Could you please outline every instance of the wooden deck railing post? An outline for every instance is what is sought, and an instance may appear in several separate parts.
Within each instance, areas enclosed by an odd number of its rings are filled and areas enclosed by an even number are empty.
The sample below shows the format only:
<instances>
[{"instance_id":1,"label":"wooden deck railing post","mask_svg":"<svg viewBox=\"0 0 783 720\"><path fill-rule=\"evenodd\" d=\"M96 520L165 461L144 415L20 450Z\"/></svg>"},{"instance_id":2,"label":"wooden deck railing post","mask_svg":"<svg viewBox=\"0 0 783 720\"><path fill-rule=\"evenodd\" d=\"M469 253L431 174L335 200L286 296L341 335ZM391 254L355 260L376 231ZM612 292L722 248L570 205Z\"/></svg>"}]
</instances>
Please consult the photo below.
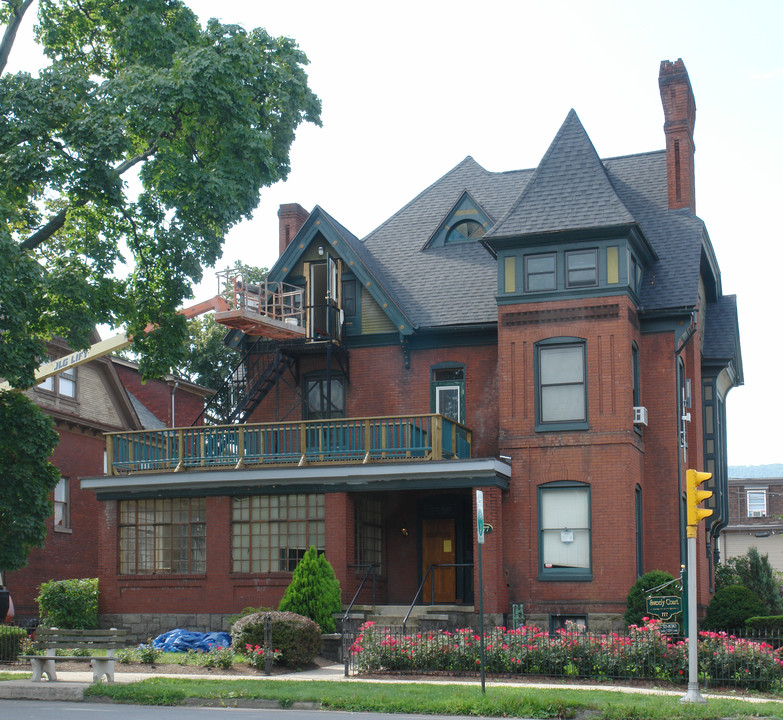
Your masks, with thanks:
<instances>
[{"instance_id":1,"label":"wooden deck railing post","mask_svg":"<svg viewBox=\"0 0 783 720\"><path fill-rule=\"evenodd\" d=\"M113 441L114 435L105 435L106 448L107 470L107 475L115 475L116 473L113 466Z\"/></svg>"},{"instance_id":2,"label":"wooden deck railing post","mask_svg":"<svg viewBox=\"0 0 783 720\"><path fill-rule=\"evenodd\" d=\"M433 460L441 460L443 455L442 450L443 446L442 442L443 434L443 418L440 414L433 416L433 439L432 444Z\"/></svg>"}]
</instances>

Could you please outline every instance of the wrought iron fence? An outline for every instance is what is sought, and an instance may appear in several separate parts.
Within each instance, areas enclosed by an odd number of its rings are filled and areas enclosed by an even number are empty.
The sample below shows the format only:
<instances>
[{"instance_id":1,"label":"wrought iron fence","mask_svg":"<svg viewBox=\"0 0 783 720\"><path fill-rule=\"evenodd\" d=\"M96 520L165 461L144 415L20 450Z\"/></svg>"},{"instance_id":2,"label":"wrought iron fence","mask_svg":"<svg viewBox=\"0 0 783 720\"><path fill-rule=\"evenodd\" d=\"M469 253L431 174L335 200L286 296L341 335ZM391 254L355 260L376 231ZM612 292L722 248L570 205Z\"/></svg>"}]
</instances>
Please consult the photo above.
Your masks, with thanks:
<instances>
[{"instance_id":1,"label":"wrought iron fence","mask_svg":"<svg viewBox=\"0 0 783 720\"><path fill-rule=\"evenodd\" d=\"M635 681L688 683L688 651L685 639L662 635L654 623L622 633L595 633L573 625L552 634L530 625L517 628L494 628L485 630L485 673L498 676L521 676L623 681L631 684ZM387 672L415 674L473 674L480 672L480 636L474 629L405 631L400 627L384 627L366 622L355 632L343 635L347 674L370 674ZM699 633L699 677L704 686L732 686L762 690L783 690L783 635L779 632L743 632L737 633Z\"/></svg>"}]
</instances>

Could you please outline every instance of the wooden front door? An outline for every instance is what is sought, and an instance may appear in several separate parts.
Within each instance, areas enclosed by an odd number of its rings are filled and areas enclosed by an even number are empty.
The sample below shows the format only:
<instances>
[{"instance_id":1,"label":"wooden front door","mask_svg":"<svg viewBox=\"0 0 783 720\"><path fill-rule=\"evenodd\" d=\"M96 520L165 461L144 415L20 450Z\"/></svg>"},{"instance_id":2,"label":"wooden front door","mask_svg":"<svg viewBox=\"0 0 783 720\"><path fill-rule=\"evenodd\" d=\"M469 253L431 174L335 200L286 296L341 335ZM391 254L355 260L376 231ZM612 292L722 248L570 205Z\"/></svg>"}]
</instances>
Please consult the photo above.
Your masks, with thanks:
<instances>
[{"instance_id":1,"label":"wooden front door","mask_svg":"<svg viewBox=\"0 0 783 720\"><path fill-rule=\"evenodd\" d=\"M456 543L455 520L451 518L424 518L422 529L422 578L432 564L454 564L456 560ZM448 568L434 568L424 586L421 601L427 603L433 601L437 603L452 603L456 601L456 567Z\"/></svg>"}]
</instances>

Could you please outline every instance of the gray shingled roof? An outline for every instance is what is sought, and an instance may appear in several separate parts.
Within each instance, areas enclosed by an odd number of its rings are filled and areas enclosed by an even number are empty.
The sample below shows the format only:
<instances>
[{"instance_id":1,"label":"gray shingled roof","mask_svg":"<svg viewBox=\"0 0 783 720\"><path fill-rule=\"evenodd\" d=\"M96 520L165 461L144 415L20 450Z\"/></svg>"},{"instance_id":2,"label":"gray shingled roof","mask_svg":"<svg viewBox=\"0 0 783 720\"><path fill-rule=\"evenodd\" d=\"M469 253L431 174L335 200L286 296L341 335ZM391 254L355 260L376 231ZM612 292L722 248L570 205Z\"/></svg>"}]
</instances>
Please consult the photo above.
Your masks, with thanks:
<instances>
[{"instance_id":1,"label":"gray shingled roof","mask_svg":"<svg viewBox=\"0 0 783 720\"><path fill-rule=\"evenodd\" d=\"M537 169L498 173L487 172L469 156L357 244L353 235L352 246L364 245L363 261L392 295L416 328L497 322L497 263L480 243L462 243L424 249L427 241L466 190L492 218L501 218L486 237L540 233L571 229L637 225L659 258L645 272L640 293L641 311L647 313L692 307L697 304L700 263L705 232L703 222L687 210L668 210L665 150L600 161L575 112L571 111Z\"/></svg>"},{"instance_id":2,"label":"gray shingled roof","mask_svg":"<svg viewBox=\"0 0 783 720\"><path fill-rule=\"evenodd\" d=\"M502 173L489 173L469 157L429 187L363 240L364 245L388 283L387 288L396 298L416 328L450 325L491 323L497 322L497 262L480 243L462 243L424 249L426 243L466 189L487 214L495 218L503 216L511 204L519 195L532 174L530 170Z\"/></svg>"},{"instance_id":3,"label":"gray shingled roof","mask_svg":"<svg viewBox=\"0 0 783 720\"><path fill-rule=\"evenodd\" d=\"M487 238L513 237L570 230L632 225L637 222L614 190L604 167L573 108L567 117L524 190L505 216L487 234Z\"/></svg>"},{"instance_id":4,"label":"gray shingled roof","mask_svg":"<svg viewBox=\"0 0 783 720\"><path fill-rule=\"evenodd\" d=\"M734 359L736 351L739 346L739 334L736 295L727 295L718 298L716 302L707 303L702 353L705 359L722 361Z\"/></svg>"}]
</instances>

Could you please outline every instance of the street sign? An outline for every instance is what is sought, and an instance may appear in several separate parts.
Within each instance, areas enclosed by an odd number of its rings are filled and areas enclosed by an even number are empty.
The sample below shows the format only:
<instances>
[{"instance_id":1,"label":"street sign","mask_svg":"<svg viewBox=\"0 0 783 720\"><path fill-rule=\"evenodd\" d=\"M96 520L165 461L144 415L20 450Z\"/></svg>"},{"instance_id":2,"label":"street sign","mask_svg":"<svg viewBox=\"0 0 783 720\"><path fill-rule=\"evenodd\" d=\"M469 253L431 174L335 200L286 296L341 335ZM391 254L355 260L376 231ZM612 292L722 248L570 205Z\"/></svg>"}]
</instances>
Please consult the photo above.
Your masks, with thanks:
<instances>
[{"instance_id":1,"label":"street sign","mask_svg":"<svg viewBox=\"0 0 783 720\"><path fill-rule=\"evenodd\" d=\"M646 606L647 614L654 616L665 622L670 620L673 616L682 613L682 599L678 596L651 596L646 599Z\"/></svg>"},{"instance_id":2,"label":"street sign","mask_svg":"<svg viewBox=\"0 0 783 720\"><path fill-rule=\"evenodd\" d=\"M484 532L485 534L484 520L483 491L477 489L476 494L477 529L477 535L478 543L483 544L484 542Z\"/></svg>"}]
</instances>

